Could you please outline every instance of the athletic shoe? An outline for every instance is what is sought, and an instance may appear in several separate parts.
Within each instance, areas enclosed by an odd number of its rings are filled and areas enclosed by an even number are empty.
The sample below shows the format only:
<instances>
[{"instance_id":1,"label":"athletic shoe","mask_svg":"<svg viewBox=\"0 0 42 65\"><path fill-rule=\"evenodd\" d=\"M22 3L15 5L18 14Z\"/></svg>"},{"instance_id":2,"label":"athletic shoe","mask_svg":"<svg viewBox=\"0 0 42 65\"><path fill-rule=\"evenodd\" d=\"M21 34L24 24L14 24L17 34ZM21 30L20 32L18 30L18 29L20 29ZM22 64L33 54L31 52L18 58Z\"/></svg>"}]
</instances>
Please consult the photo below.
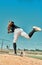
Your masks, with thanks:
<instances>
[{"instance_id":1,"label":"athletic shoe","mask_svg":"<svg viewBox=\"0 0 42 65\"><path fill-rule=\"evenodd\" d=\"M33 25L33 30L34 28L35 32L40 31L42 30L40 27L34 26Z\"/></svg>"}]
</instances>

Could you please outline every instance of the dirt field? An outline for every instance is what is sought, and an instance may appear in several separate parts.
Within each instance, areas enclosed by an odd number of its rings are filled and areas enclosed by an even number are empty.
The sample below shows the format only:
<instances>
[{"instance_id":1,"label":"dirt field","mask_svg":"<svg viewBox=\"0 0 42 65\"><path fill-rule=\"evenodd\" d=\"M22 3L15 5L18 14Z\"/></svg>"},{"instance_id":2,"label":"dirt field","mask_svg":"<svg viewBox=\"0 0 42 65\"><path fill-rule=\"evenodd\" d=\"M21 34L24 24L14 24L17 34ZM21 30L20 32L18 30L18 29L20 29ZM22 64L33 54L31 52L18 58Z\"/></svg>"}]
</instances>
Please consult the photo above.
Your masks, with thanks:
<instances>
[{"instance_id":1,"label":"dirt field","mask_svg":"<svg viewBox=\"0 0 42 65\"><path fill-rule=\"evenodd\" d=\"M2 54L0 54L0 65L42 65L42 60L31 58L23 56L24 57L14 55Z\"/></svg>"}]
</instances>

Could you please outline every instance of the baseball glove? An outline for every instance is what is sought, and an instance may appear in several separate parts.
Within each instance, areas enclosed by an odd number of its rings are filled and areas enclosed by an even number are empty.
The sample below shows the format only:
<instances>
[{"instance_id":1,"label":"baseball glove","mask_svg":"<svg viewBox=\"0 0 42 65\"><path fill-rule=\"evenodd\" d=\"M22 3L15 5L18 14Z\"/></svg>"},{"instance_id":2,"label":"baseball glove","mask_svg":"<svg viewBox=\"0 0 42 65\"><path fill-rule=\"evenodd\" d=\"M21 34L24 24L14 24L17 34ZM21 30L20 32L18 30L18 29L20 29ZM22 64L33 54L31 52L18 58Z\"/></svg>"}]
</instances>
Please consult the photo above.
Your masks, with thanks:
<instances>
[{"instance_id":1,"label":"baseball glove","mask_svg":"<svg viewBox=\"0 0 42 65\"><path fill-rule=\"evenodd\" d=\"M14 29L14 22L10 21L12 22L9 22L8 27L8 33L13 33L14 31L13 27Z\"/></svg>"}]
</instances>

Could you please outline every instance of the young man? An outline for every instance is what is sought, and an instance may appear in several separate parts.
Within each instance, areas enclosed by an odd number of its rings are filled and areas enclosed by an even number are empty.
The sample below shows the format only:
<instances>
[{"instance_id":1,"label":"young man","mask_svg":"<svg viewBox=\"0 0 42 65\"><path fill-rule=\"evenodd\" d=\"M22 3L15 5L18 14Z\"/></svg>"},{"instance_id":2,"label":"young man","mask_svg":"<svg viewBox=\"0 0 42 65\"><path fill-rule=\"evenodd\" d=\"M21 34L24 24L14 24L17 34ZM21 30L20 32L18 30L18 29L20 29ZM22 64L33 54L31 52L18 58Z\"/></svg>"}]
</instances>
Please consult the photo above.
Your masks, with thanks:
<instances>
[{"instance_id":1,"label":"young man","mask_svg":"<svg viewBox=\"0 0 42 65\"><path fill-rule=\"evenodd\" d=\"M34 26L33 27L32 31L28 34L21 28L15 25L13 21L10 21L8 25L8 33L13 33L14 31L14 36L13 43L14 53L17 54L16 51L16 42L18 38L18 36L22 36L28 39L30 39L35 32L41 31L41 28Z\"/></svg>"}]
</instances>

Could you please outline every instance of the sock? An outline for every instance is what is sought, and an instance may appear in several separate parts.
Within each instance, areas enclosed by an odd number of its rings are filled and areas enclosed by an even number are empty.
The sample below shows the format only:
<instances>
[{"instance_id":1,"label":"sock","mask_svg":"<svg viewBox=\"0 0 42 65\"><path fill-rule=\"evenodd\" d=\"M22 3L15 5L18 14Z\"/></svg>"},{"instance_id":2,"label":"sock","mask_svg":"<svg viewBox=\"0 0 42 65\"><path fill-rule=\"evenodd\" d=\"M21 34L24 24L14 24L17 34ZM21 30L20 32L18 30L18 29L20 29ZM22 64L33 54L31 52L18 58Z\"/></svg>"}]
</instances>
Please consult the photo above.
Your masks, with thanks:
<instances>
[{"instance_id":1,"label":"sock","mask_svg":"<svg viewBox=\"0 0 42 65\"><path fill-rule=\"evenodd\" d=\"M13 43L14 52L16 55L16 43Z\"/></svg>"},{"instance_id":2,"label":"sock","mask_svg":"<svg viewBox=\"0 0 42 65\"><path fill-rule=\"evenodd\" d=\"M35 29L34 29L28 34L30 38L31 38L34 33L35 33Z\"/></svg>"}]
</instances>

